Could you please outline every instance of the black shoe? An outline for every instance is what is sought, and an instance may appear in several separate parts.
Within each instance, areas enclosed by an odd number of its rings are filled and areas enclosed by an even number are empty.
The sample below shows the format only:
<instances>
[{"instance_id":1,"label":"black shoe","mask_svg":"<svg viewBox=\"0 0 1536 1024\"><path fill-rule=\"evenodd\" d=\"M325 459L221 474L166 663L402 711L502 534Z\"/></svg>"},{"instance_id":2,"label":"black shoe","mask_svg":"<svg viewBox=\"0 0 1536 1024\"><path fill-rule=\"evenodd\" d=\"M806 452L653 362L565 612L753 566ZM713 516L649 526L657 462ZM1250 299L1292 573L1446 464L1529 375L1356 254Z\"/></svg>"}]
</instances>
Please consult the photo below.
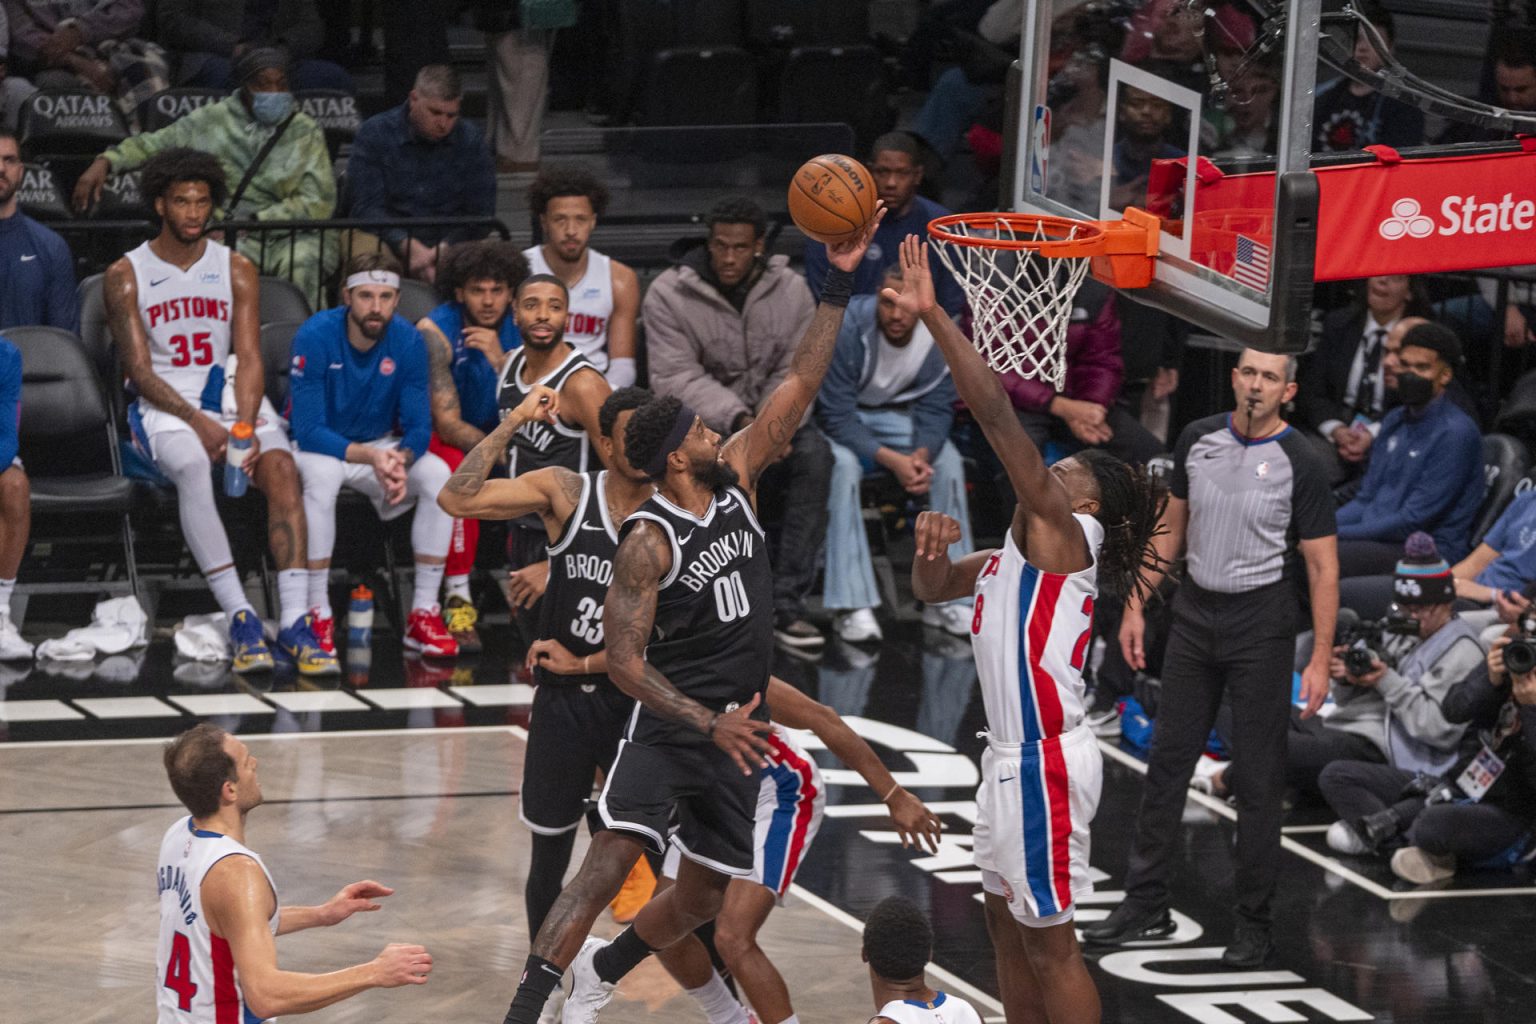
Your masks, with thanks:
<instances>
[{"instance_id":1,"label":"black shoe","mask_svg":"<svg viewBox=\"0 0 1536 1024\"><path fill-rule=\"evenodd\" d=\"M1268 930L1247 926L1239 926L1235 933L1233 941L1225 949L1221 957L1221 965L1230 968L1250 969L1262 967L1273 953L1274 947Z\"/></svg>"},{"instance_id":2,"label":"black shoe","mask_svg":"<svg viewBox=\"0 0 1536 1024\"><path fill-rule=\"evenodd\" d=\"M1128 898L1115 908L1108 917L1083 929L1083 938L1090 943L1109 945L1119 945L1139 940L1163 938L1172 934L1176 927L1169 911L1166 907L1134 902Z\"/></svg>"}]
</instances>

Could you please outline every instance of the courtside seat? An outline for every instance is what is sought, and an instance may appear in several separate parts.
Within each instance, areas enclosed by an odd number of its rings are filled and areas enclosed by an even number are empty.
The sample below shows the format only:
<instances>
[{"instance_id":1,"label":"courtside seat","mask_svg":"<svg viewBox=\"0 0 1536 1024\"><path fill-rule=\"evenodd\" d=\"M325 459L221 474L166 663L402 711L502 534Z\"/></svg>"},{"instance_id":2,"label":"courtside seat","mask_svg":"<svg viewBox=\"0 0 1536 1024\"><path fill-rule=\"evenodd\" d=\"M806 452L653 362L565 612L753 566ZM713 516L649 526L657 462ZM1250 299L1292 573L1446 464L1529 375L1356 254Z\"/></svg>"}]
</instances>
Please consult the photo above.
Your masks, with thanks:
<instances>
[{"instance_id":1,"label":"courtside seat","mask_svg":"<svg viewBox=\"0 0 1536 1024\"><path fill-rule=\"evenodd\" d=\"M1471 536L1474 545L1481 541L1513 499L1530 465L1530 455L1524 444L1515 438L1502 433L1492 433L1484 436L1482 443L1484 471L1487 490L1484 502L1475 520Z\"/></svg>"},{"instance_id":2,"label":"courtside seat","mask_svg":"<svg viewBox=\"0 0 1536 1024\"><path fill-rule=\"evenodd\" d=\"M298 91L296 98L301 110L315 120L324 132L331 159L336 160L344 147L350 147L361 125L361 117L355 96L348 92L337 90L317 90Z\"/></svg>"},{"instance_id":3,"label":"courtside seat","mask_svg":"<svg viewBox=\"0 0 1536 1024\"><path fill-rule=\"evenodd\" d=\"M93 157L105 149L125 139L129 133L127 124L118 110L114 97L85 90L41 90L24 101L19 117L23 154L29 158L44 153L88 154Z\"/></svg>"},{"instance_id":4,"label":"courtside seat","mask_svg":"<svg viewBox=\"0 0 1536 1024\"><path fill-rule=\"evenodd\" d=\"M294 321L301 322L308 319L314 312L302 290L289 279L263 275L260 279L259 318L262 324Z\"/></svg>"},{"instance_id":5,"label":"courtside seat","mask_svg":"<svg viewBox=\"0 0 1536 1024\"><path fill-rule=\"evenodd\" d=\"M165 127L184 116L202 107L224 99L229 95L228 91L213 89L185 87L163 90L148 97L139 103L135 110L135 116L144 131L154 131Z\"/></svg>"},{"instance_id":6,"label":"courtside seat","mask_svg":"<svg viewBox=\"0 0 1536 1024\"><path fill-rule=\"evenodd\" d=\"M16 193L17 202L22 212L36 220L45 222L69 220L72 216L69 198L53 169L49 164L28 162L24 165L22 182Z\"/></svg>"}]
</instances>

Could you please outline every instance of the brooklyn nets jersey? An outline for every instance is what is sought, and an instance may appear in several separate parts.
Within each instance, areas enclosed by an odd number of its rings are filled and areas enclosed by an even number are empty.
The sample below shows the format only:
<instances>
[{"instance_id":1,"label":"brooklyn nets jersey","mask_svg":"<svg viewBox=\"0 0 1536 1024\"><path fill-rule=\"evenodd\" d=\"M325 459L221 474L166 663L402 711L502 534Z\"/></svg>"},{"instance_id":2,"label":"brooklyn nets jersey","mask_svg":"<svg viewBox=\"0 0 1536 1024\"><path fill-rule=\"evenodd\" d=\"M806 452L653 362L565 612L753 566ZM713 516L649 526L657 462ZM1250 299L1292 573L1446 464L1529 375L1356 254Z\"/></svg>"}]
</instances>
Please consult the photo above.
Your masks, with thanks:
<instances>
[{"instance_id":1,"label":"brooklyn nets jersey","mask_svg":"<svg viewBox=\"0 0 1536 1024\"><path fill-rule=\"evenodd\" d=\"M208 240L202 257L187 270L161 260L146 242L126 254L137 281L139 313L148 338L153 371L190 402L215 409L223 386L225 367L230 351L230 326L233 302L229 248ZM212 406L202 399L211 398Z\"/></svg>"},{"instance_id":2,"label":"brooklyn nets jersey","mask_svg":"<svg viewBox=\"0 0 1536 1024\"><path fill-rule=\"evenodd\" d=\"M659 524L671 547L672 565L658 592L654 627L645 658L684 694L717 711L749 702L754 694L765 693L774 648L772 582L764 533L743 493L734 487L717 490L706 513L699 519L657 493L625 522L626 532L640 519ZM639 704L627 737L632 740L709 741L696 731L656 716ZM752 717L767 720L768 710L765 702L756 709Z\"/></svg>"},{"instance_id":3,"label":"brooklyn nets jersey","mask_svg":"<svg viewBox=\"0 0 1536 1024\"><path fill-rule=\"evenodd\" d=\"M246 856L256 861L272 886L272 878L258 855L227 835L197 829L191 816L177 820L165 833L159 853L157 875L160 912L155 975L159 1024L215 1024L259 1020L246 1009L230 948L226 939L212 935L201 901L201 883L214 865L228 856ZM273 912L268 925L276 935L280 911L273 885Z\"/></svg>"},{"instance_id":4,"label":"brooklyn nets jersey","mask_svg":"<svg viewBox=\"0 0 1536 1024\"><path fill-rule=\"evenodd\" d=\"M618 532L610 518L606 498L607 472L601 471L585 473L581 496L560 537L549 546L550 576L540 607L540 637L556 639L577 658L599 653L604 647L603 611L618 543ZM560 675L537 670L540 684L608 684L606 675Z\"/></svg>"}]
</instances>

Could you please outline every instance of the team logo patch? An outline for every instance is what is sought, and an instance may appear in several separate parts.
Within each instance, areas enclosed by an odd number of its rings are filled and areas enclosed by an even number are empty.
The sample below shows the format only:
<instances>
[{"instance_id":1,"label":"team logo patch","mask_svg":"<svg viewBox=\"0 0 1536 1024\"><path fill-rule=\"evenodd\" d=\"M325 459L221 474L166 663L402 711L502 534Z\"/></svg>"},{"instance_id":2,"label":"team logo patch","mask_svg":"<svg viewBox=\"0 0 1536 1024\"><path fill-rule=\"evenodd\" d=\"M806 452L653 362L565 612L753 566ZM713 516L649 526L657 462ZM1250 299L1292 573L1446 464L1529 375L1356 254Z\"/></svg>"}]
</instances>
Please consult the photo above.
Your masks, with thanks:
<instances>
[{"instance_id":1,"label":"team logo patch","mask_svg":"<svg viewBox=\"0 0 1536 1024\"><path fill-rule=\"evenodd\" d=\"M1270 470L1270 463L1266 460L1259 463L1255 469L1255 477L1259 479L1266 478Z\"/></svg>"},{"instance_id":2,"label":"team logo patch","mask_svg":"<svg viewBox=\"0 0 1536 1024\"><path fill-rule=\"evenodd\" d=\"M217 284L222 282L222 273L218 271L206 271L199 274L198 279L198 283L208 285Z\"/></svg>"},{"instance_id":3,"label":"team logo patch","mask_svg":"<svg viewBox=\"0 0 1536 1024\"><path fill-rule=\"evenodd\" d=\"M591 287L583 291L582 296L584 298L594 298L598 297L600 293L600 289L596 287Z\"/></svg>"},{"instance_id":4,"label":"team logo patch","mask_svg":"<svg viewBox=\"0 0 1536 1024\"><path fill-rule=\"evenodd\" d=\"M381 361L379 368L379 372L385 376L389 376L394 373L396 365L393 359L386 356Z\"/></svg>"},{"instance_id":5,"label":"team logo patch","mask_svg":"<svg viewBox=\"0 0 1536 1024\"><path fill-rule=\"evenodd\" d=\"M306 362L305 357L301 354L296 354L292 356L291 365L291 374L302 375L305 368Z\"/></svg>"}]
</instances>

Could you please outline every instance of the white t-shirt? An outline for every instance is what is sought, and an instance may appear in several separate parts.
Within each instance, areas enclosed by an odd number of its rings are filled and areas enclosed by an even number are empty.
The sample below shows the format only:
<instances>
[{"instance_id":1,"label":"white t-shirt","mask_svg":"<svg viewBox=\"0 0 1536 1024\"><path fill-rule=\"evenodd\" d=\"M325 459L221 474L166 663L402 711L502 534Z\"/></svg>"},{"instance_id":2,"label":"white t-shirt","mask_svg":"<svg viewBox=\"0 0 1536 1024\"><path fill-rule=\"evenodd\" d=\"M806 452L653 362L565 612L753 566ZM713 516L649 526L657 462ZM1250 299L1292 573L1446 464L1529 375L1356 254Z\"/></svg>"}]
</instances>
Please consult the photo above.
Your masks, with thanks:
<instances>
[{"instance_id":1,"label":"white t-shirt","mask_svg":"<svg viewBox=\"0 0 1536 1024\"><path fill-rule=\"evenodd\" d=\"M934 343L932 333L920 321L915 327L906 345L899 347L891 344L877 326L875 332L877 339L876 366L872 377L859 393L858 404L867 407L885 406L896 396L909 389L916 378Z\"/></svg>"}]
</instances>

